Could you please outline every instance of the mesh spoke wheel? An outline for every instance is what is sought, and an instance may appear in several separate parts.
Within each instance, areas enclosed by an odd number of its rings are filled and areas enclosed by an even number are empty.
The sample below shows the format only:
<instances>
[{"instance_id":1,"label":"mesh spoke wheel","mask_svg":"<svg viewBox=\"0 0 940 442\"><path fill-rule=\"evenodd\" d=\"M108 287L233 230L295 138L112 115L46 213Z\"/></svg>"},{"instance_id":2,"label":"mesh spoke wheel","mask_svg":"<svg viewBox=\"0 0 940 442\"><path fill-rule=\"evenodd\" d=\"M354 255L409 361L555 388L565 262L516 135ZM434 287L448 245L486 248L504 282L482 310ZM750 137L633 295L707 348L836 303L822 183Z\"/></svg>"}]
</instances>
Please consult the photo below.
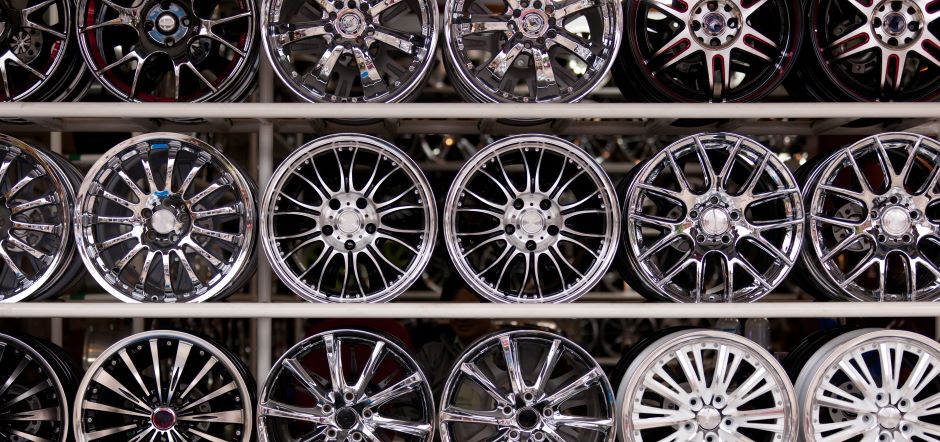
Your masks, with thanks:
<instances>
[{"instance_id":1,"label":"mesh spoke wheel","mask_svg":"<svg viewBox=\"0 0 940 442\"><path fill-rule=\"evenodd\" d=\"M855 300L936 300L940 295L940 262L937 258L940 245L940 194L937 187L940 179L940 142L915 134L886 133L864 139L838 151L814 165L808 165L805 201L809 219L808 237L813 249L803 254L802 263L811 273L819 284L834 296Z\"/></svg>"},{"instance_id":2,"label":"mesh spoke wheel","mask_svg":"<svg viewBox=\"0 0 940 442\"><path fill-rule=\"evenodd\" d=\"M602 369L586 351L564 338L550 333L538 331L515 331L494 334L479 341L463 353L456 363L444 387L439 416L441 436L444 442L456 442L472 440L549 441L560 442L613 442L616 433L612 389Z\"/></svg>"},{"instance_id":3,"label":"mesh spoke wheel","mask_svg":"<svg viewBox=\"0 0 940 442\"><path fill-rule=\"evenodd\" d=\"M678 302L755 301L768 293L784 279L796 260L801 246L804 219L799 189L793 176L774 153L753 140L735 134L699 134L678 141L648 160L628 177L623 211L627 214L622 241L624 275L641 293Z\"/></svg>"},{"instance_id":4,"label":"mesh spoke wheel","mask_svg":"<svg viewBox=\"0 0 940 442\"><path fill-rule=\"evenodd\" d=\"M810 358L799 374L796 384L798 399L804 411L802 440L811 441L832 440L855 441L871 440L884 441L934 440L940 437L940 429L935 408L940 390L940 348L935 341L911 332L892 330L865 329L845 333L824 344Z\"/></svg>"},{"instance_id":5,"label":"mesh spoke wheel","mask_svg":"<svg viewBox=\"0 0 940 442\"><path fill-rule=\"evenodd\" d=\"M252 274L255 237L255 187L244 172L211 146L195 138L172 133L153 133L130 139L112 148L95 163L82 184L77 208L76 237L83 260L96 281L111 294L126 302L199 302L224 297L240 286Z\"/></svg>"},{"instance_id":6,"label":"mesh spoke wheel","mask_svg":"<svg viewBox=\"0 0 940 442\"><path fill-rule=\"evenodd\" d=\"M430 186L417 165L394 145L370 136L346 134L321 138L298 149L279 166L272 179L262 203L262 229L265 251L278 277L296 293L308 300L322 302L383 302L398 296L420 277L433 252L437 229L437 212Z\"/></svg>"},{"instance_id":7,"label":"mesh spoke wheel","mask_svg":"<svg viewBox=\"0 0 940 442\"><path fill-rule=\"evenodd\" d=\"M377 334L356 330L340 329L318 334L299 343L286 352L274 366L263 389L259 406L259 433L261 442L315 441L381 441L385 440L430 442L434 435L435 408L430 386L418 365L401 346L389 339Z\"/></svg>"},{"instance_id":8,"label":"mesh spoke wheel","mask_svg":"<svg viewBox=\"0 0 940 442\"><path fill-rule=\"evenodd\" d=\"M448 0L445 5L444 22L445 47L444 56L446 66L457 90L466 100L480 102L577 102L602 83L619 49L622 27L620 3L609 0L505 0L502 7L480 0Z\"/></svg>"},{"instance_id":9,"label":"mesh spoke wheel","mask_svg":"<svg viewBox=\"0 0 940 442\"><path fill-rule=\"evenodd\" d=\"M642 350L636 352L621 382L616 399L623 441L696 440L713 442L742 440L795 442L797 436L798 410L793 388L783 368L772 355L748 339L729 333L706 330L685 330L672 333L648 343Z\"/></svg>"},{"instance_id":10,"label":"mesh spoke wheel","mask_svg":"<svg viewBox=\"0 0 940 442\"><path fill-rule=\"evenodd\" d=\"M72 23L72 3L67 0L26 0L15 2L5 2L0 9L0 14L3 18L3 26L0 26L0 81L3 85L0 89L0 101L21 101L35 95L42 96L46 85L54 84L63 79L60 74L71 66L72 57L66 49L74 38Z\"/></svg>"},{"instance_id":11,"label":"mesh spoke wheel","mask_svg":"<svg viewBox=\"0 0 940 442\"><path fill-rule=\"evenodd\" d=\"M312 102L397 102L409 100L417 94L433 64L437 41L439 17L436 0L316 0L264 0L262 23L266 52L278 76L299 97Z\"/></svg>"},{"instance_id":12,"label":"mesh spoke wheel","mask_svg":"<svg viewBox=\"0 0 940 442\"><path fill-rule=\"evenodd\" d=\"M504 139L488 146L476 154L461 168L447 196L444 217L444 236L448 250L460 275L478 293L495 302L566 302L580 297L599 282L612 262L619 234L620 214L613 188L606 174L590 155L564 140L547 136L518 136Z\"/></svg>"},{"instance_id":13,"label":"mesh spoke wheel","mask_svg":"<svg viewBox=\"0 0 940 442\"><path fill-rule=\"evenodd\" d=\"M80 49L92 72L109 92L126 101L177 101L190 102L239 100L252 81L257 67L257 14L254 1L240 0L222 0L215 2L200 2L193 0L78 0L77 23Z\"/></svg>"},{"instance_id":14,"label":"mesh spoke wheel","mask_svg":"<svg viewBox=\"0 0 940 442\"><path fill-rule=\"evenodd\" d=\"M244 365L228 351L207 340L187 333L163 330L136 334L117 343L101 354L87 371L79 388L73 415L74 430L77 442L103 442L163 440L172 441L201 440L214 441L218 440L248 442L252 440L253 432L254 382Z\"/></svg>"}]
</instances>

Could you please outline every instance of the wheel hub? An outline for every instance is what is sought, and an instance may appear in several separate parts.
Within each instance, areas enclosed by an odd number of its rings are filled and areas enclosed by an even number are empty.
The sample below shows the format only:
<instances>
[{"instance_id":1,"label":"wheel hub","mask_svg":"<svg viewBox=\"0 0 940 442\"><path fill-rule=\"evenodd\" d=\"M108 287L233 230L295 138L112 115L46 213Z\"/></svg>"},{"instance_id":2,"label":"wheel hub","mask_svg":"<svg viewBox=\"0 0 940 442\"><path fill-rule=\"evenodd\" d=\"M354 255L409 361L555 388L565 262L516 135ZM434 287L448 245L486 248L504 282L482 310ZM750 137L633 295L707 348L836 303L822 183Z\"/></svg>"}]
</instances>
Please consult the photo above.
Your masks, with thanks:
<instances>
[{"instance_id":1,"label":"wheel hub","mask_svg":"<svg viewBox=\"0 0 940 442\"><path fill-rule=\"evenodd\" d=\"M561 211L557 204L546 196L536 193L520 194L515 200L511 202L506 210L503 225L509 242L522 252L539 252L547 249L554 244L563 225Z\"/></svg>"},{"instance_id":2,"label":"wheel hub","mask_svg":"<svg viewBox=\"0 0 940 442\"><path fill-rule=\"evenodd\" d=\"M42 33L34 29L20 28L12 33L8 41L9 48L20 60L26 63L30 63L36 59L41 52L42 44L43 40Z\"/></svg>"},{"instance_id":3,"label":"wheel hub","mask_svg":"<svg viewBox=\"0 0 940 442\"><path fill-rule=\"evenodd\" d=\"M700 2L693 8L690 18L690 26L692 34L699 43L708 49L720 49L733 44L738 37L742 27L742 15L737 5L733 1L719 0L706 0Z\"/></svg>"},{"instance_id":4,"label":"wheel hub","mask_svg":"<svg viewBox=\"0 0 940 442\"><path fill-rule=\"evenodd\" d=\"M694 237L697 243L710 247L731 244L737 221L740 217L740 213L733 209L733 203L728 196L720 193L712 195L694 206L688 215L694 222L696 233Z\"/></svg>"},{"instance_id":5,"label":"wheel hub","mask_svg":"<svg viewBox=\"0 0 940 442\"><path fill-rule=\"evenodd\" d=\"M547 16L544 11L537 9L528 9L521 14L518 20L517 25L524 35L529 38L538 38L543 36L548 29L549 21Z\"/></svg>"},{"instance_id":6,"label":"wheel hub","mask_svg":"<svg viewBox=\"0 0 940 442\"><path fill-rule=\"evenodd\" d=\"M880 426L887 429L893 429L898 426L902 418L902 414L895 406L888 406L880 409L877 414L877 419Z\"/></svg>"},{"instance_id":7,"label":"wheel hub","mask_svg":"<svg viewBox=\"0 0 940 442\"><path fill-rule=\"evenodd\" d=\"M357 9L347 9L338 14L334 26L340 36L347 38L358 38L364 31L366 27L366 20L364 15Z\"/></svg>"},{"instance_id":8,"label":"wheel hub","mask_svg":"<svg viewBox=\"0 0 940 442\"><path fill-rule=\"evenodd\" d=\"M346 251L357 251L362 250L371 243L379 224L379 218L378 211L374 203L361 194L357 193L341 193L335 195L325 204L321 213L319 224L326 243L335 249Z\"/></svg>"},{"instance_id":9,"label":"wheel hub","mask_svg":"<svg viewBox=\"0 0 940 442\"><path fill-rule=\"evenodd\" d=\"M720 235L725 233L731 228L729 214L724 209L718 208L710 208L705 210L702 214L700 225L704 232L710 235Z\"/></svg>"},{"instance_id":10,"label":"wheel hub","mask_svg":"<svg viewBox=\"0 0 940 442\"><path fill-rule=\"evenodd\" d=\"M151 227L157 232L161 234L167 234L176 230L177 218L175 213L167 209L159 209L154 211L150 221Z\"/></svg>"},{"instance_id":11,"label":"wheel hub","mask_svg":"<svg viewBox=\"0 0 940 442\"><path fill-rule=\"evenodd\" d=\"M516 419L518 426L524 430L531 430L537 427L540 422L540 416L538 412L531 408L524 408L518 412Z\"/></svg>"},{"instance_id":12,"label":"wheel hub","mask_svg":"<svg viewBox=\"0 0 940 442\"><path fill-rule=\"evenodd\" d=\"M189 31L190 20L187 11L179 4L172 2L165 4L161 2L155 4L148 10L144 24L145 29L148 36L153 42L163 46L173 46L182 41Z\"/></svg>"},{"instance_id":13,"label":"wheel hub","mask_svg":"<svg viewBox=\"0 0 940 442\"><path fill-rule=\"evenodd\" d=\"M162 407L155 410L154 411L151 416L151 422L154 428L161 431L166 431L171 429L175 426L176 420L176 416L175 411L170 408Z\"/></svg>"},{"instance_id":14,"label":"wheel hub","mask_svg":"<svg viewBox=\"0 0 940 442\"><path fill-rule=\"evenodd\" d=\"M910 231L912 224L910 216L907 210L901 207L895 206L884 211L881 221L882 229L888 234L892 236L899 236Z\"/></svg>"},{"instance_id":15,"label":"wheel hub","mask_svg":"<svg viewBox=\"0 0 940 442\"><path fill-rule=\"evenodd\" d=\"M359 420L359 414L351 408L347 407L341 409L337 411L335 418L337 425L344 430L348 430L354 428L358 424Z\"/></svg>"},{"instance_id":16,"label":"wheel hub","mask_svg":"<svg viewBox=\"0 0 940 442\"><path fill-rule=\"evenodd\" d=\"M916 2L907 0L886 0L876 7L870 21L873 32L879 42L884 46L891 49L901 49L909 47L918 42L925 24L924 16L921 8Z\"/></svg>"},{"instance_id":17,"label":"wheel hub","mask_svg":"<svg viewBox=\"0 0 940 442\"><path fill-rule=\"evenodd\" d=\"M698 412L696 419L697 422L700 427L705 430L712 430L718 427L719 423L721 422L722 416L718 410L708 405Z\"/></svg>"}]
</instances>

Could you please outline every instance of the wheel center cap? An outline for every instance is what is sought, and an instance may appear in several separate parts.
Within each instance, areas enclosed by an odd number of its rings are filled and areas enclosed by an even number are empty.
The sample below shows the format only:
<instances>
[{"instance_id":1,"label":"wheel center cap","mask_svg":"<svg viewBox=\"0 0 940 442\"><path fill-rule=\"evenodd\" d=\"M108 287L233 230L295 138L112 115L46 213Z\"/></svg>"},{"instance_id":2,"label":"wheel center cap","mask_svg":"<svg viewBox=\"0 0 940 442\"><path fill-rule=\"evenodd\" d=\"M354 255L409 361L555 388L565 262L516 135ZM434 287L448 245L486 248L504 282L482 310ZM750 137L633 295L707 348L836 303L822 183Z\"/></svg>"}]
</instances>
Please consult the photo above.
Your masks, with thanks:
<instances>
[{"instance_id":1,"label":"wheel center cap","mask_svg":"<svg viewBox=\"0 0 940 442\"><path fill-rule=\"evenodd\" d=\"M904 33L907 27L907 20L905 16L900 13L895 12L889 14L885 17L883 27L887 33L896 36Z\"/></svg>"},{"instance_id":2,"label":"wheel center cap","mask_svg":"<svg viewBox=\"0 0 940 442\"><path fill-rule=\"evenodd\" d=\"M721 34L724 30L726 26L726 19L722 14L718 13L708 13L704 18L703 22L703 26L706 32L711 35L717 35Z\"/></svg>"},{"instance_id":3,"label":"wheel center cap","mask_svg":"<svg viewBox=\"0 0 940 442\"><path fill-rule=\"evenodd\" d=\"M715 408L708 406L699 411L696 417L697 422L701 428L708 430L712 430L718 427L722 417L720 412Z\"/></svg>"},{"instance_id":4,"label":"wheel center cap","mask_svg":"<svg viewBox=\"0 0 940 442\"><path fill-rule=\"evenodd\" d=\"M361 218L359 214L352 210L348 210L339 214L337 218L337 227L341 232L349 234L358 231L361 226Z\"/></svg>"},{"instance_id":5,"label":"wheel center cap","mask_svg":"<svg viewBox=\"0 0 940 442\"><path fill-rule=\"evenodd\" d=\"M365 18L356 10L348 10L337 18L336 28L342 36L349 38L354 38L359 36L365 28Z\"/></svg>"},{"instance_id":6,"label":"wheel center cap","mask_svg":"<svg viewBox=\"0 0 940 442\"><path fill-rule=\"evenodd\" d=\"M521 29L526 36L535 38L540 36L547 30L548 20L542 11L533 9L525 12L521 15L520 26Z\"/></svg>"},{"instance_id":7,"label":"wheel center cap","mask_svg":"<svg viewBox=\"0 0 940 442\"><path fill-rule=\"evenodd\" d=\"M898 236L910 231L912 224L908 211L900 207L892 207L884 211L881 221L881 225L885 232L892 236Z\"/></svg>"},{"instance_id":8,"label":"wheel center cap","mask_svg":"<svg viewBox=\"0 0 940 442\"><path fill-rule=\"evenodd\" d=\"M524 212L520 218L520 227L526 234L537 234L545 228L545 221L542 215L536 211L532 210Z\"/></svg>"},{"instance_id":9,"label":"wheel center cap","mask_svg":"<svg viewBox=\"0 0 940 442\"><path fill-rule=\"evenodd\" d=\"M159 408L152 413L151 420L153 426L158 430L163 431L167 431L175 426L176 418L175 412L169 408Z\"/></svg>"},{"instance_id":10,"label":"wheel center cap","mask_svg":"<svg viewBox=\"0 0 940 442\"><path fill-rule=\"evenodd\" d=\"M530 408L525 408L519 412L516 419L518 424L522 429L526 430L530 430L536 427L540 420L539 413L534 410Z\"/></svg>"},{"instance_id":11,"label":"wheel center cap","mask_svg":"<svg viewBox=\"0 0 940 442\"><path fill-rule=\"evenodd\" d=\"M885 428L892 429L897 427L901 419L901 412L895 407L889 406L880 409L877 414L879 425Z\"/></svg>"},{"instance_id":12,"label":"wheel center cap","mask_svg":"<svg viewBox=\"0 0 940 442\"><path fill-rule=\"evenodd\" d=\"M155 23L157 28L164 34L168 35L172 35L176 30L178 26L178 22L177 17L173 14L168 12L163 14L159 16Z\"/></svg>"},{"instance_id":13,"label":"wheel center cap","mask_svg":"<svg viewBox=\"0 0 940 442\"><path fill-rule=\"evenodd\" d=\"M704 232L710 235L720 235L726 233L730 228L730 219L728 215L724 210L716 208L709 208L702 213L700 226Z\"/></svg>"},{"instance_id":14,"label":"wheel center cap","mask_svg":"<svg viewBox=\"0 0 940 442\"><path fill-rule=\"evenodd\" d=\"M337 425L343 429L349 430L355 427L359 420L359 416L357 412L351 408L346 407L339 410L336 414L335 418Z\"/></svg>"},{"instance_id":15,"label":"wheel center cap","mask_svg":"<svg viewBox=\"0 0 940 442\"><path fill-rule=\"evenodd\" d=\"M176 223L177 221L176 216L172 211L165 209L159 209L153 212L150 222L152 228L160 234L166 234L175 230Z\"/></svg>"}]
</instances>

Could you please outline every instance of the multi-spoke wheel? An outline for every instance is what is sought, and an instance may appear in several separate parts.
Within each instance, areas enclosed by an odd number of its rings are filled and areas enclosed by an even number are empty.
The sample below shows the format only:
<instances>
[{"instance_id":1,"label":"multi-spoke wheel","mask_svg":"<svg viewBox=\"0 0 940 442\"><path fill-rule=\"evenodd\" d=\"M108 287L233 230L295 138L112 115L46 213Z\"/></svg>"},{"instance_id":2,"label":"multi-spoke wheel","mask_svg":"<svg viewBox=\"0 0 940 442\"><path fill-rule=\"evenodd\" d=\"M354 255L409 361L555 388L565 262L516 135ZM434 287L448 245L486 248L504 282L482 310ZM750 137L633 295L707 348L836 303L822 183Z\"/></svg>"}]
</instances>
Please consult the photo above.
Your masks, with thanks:
<instances>
[{"instance_id":1,"label":"multi-spoke wheel","mask_svg":"<svg viewBox=\"0 0 940 442\"><path fill-rule=\"evenodd\" d=\"M794 65L802 36L801 8L799 0L714 0L682 1L630 0L625 8L624 42L629 42L615 68L617 84L626 97L662 101L692 101L709 102L758 100L774 90Z\"/></svg>"},{"instance_id":2,"label":"multi-spoke wheel","mask_svg":"<svg viewBox=\"0 0 940 442\"><path fill-rule=\"evenodd\" d=\"M389 441L428 442L433 441L436 413L430 385L418 365L399 344L384 336L359 330L341 329L320 333L297 344L285 353L274 366L262 391L258 409L260 442L317 441Z\"/></svg>"},{"instance_id":3,"label":"multi-spoke wheel","mask_svg":"<svg viewBox=\"0 0 940 442\"><path fill-rule=\"evenodd\" d=\"M755 301L768 293L781 282L792 267L800 251L804 218L799 189L792 174L771 151L753 140L734 134L699 134L677 141L642 164L625 181L623 213L627 214L621 244L621 272L634 288L647 296L681 302Z\"/></svg>"},{"instance_id":4,"label":"multi-spoke wheel","mask_svg":"<svg viewBox=\"0 0 940 442\"><path fill-rule=\"evenodd\" d=\"M424 0L334 0L264 0L262 8L263 41L266 52L278 76L301 99L318 102L398 102L411 100L417 95L433 64L439 29L439 14L436 1Z\"/></svg>"},{"instance_id":5,"label":"multi-spoke wheel","mask_svg":"<svg viewBox=\"0 0 940 442\"><path fill-rule=\"evenodd\" d=\"M31 337L0 334L0 437L7 442L66 442L71 440L69 423L72 400L78 384L79 369L71 364L62 350L49 343Z\"/></svg>"},{"instance_id":6,"label":"multi-spoke wheel","mask_svg":"<svg viewBox=\"0 0 940 442\"><path fill-rule=\"evenodd\" d=\"M440 407L439 422L442 441L449 442L479 441L486 440L578 442L613 442L616 432L612 389L602 369L588 353L567 339L547 332L522 330L494 334L479 341L465 352L455 364L445 385Z\"/></svg>"},{"instance_id":7,"label":"multi-spoke wheel","mask_svg":"<svg viewBox=\"0 0 940 442\"><path fill-rule=\"evenodd\" d=\"M750 340L731 333L707 330L679 330L646 342L645 348L633 350L617 394L617 404L622 441L688 440L721 441L791 442L796 440L799 414L794 390L784 370L772 355Z\"/></svg>"},{"instance_id":8,"label":"multi-spoke wheel","mask_svg":"<svg viewBox=\"0 0 940 442\"><path fill-rule=\"evenodd\" d=\"M805 208L808 218L807 239L812 247L801 256L801 264L829 296L854 300L937 300L940 296L940 195L937 184L940 179L940 142L916 134L887 133L866 138L831 154L801 173L805 178Z\"/></svg>"},{"instance_id":9,"label":"multi-spoke wheel","mask_svg":"<svg viewBox=\"0 0 940 442\"><path fill-rule=\"evenodd\" d=\"M164 330L136 334L115 344L99 356L87 371L79 387L73 414L73 426L77 442L162 441L216 441L249 442L253 440L254 404L254 382L246 367L227 350L208 340L188 333Z\"/></svg>"},{"instance_id":10,"label":"multi-spoke wheel","mask_svg":"<svg viewBox=\"0 0 940 442\"><path fill-rule=\"evenodd\" d=\"M75 228L79 251L92 276L109 293L126 302L198 302L225 297L243 284L252 274L255 239L255 187L246 174L213 147L193 137L169 133L153 133L126 140L105 153L88 172L79 192Z\"/></svg>"},{"instance_id":11,"label":"multi-spoke wheel","mask_svg":"<svg viewBox=\"0 0 940 442\"><path fill-rule=\"evenodd\" d=\"M613 259L619 234L620 214L613 187L607 175L591 156L566 141L551 136L527 135L506 138L488 146L472 157L460 170L446 198L443 227L446 245L459 275L478 293L495 302L564 302L576 299L594 287L603 277Z\"/></svg>"},{"instance_id":12,"label":"multi-spoke wheel","mask_svg":"<svg viewBox=\"0 0 940 442\"><path fill-rule=\"evenodd\" d=\"M576 102L602 84L618 52L622 31L622 20L619 2L610 0L505 0L503 6L482 0L448 0L445 5L444 22L445 47L444 54L445 65L457 91L468 101L483 102Z\"/></svg>"},{"instance_id":13,"label":"multi-spoke wheel","mask_svg":"<svg viewBox=\"0 0 940 442\"><path fill-rule=\"evenodd\" d=\"M893 330L866 329L843 333L820 346L800 372L795 385L799 403L803 411L802 440L811 441L916 441L940 439L940 426L936 408L940 394L940 349L937 342L915 333Z\"/></svg>"},{"instance_id":14,"label":"multi-spoke wheel","mask_svg":"<svg viewBox=\"0 0 940 442\"><path fill-rule=\"evenodd\" d=\"M15 302L57 295L59 291L73 281L78 260L74 250L72 223L75 195L80 179L76 170L64 160L6 135L0 135L0 302Z\"/></svg>"},{"instance_id":15,"label":"multi-spoke wheel","mask_svg":"<svg viewBox=\"0 0 940 442\"><path fill-rule=\"evenodd\" d=\"M420 277L433 252L437 231L437 211L431 187L416 163L390 143L367 135L341 134L321 138L305 145L288 157L275 172L262 202L261 228L265 252L279 278L294 292L308 300L320 302L383 302L398 296Z\"/></svg>"},{"instance_id":16,"label":"multi-spoke wheel","mask_svg":"<svg viewBox=\"0 0 940 442\"><path fill-rule=\"evenodd\" d=\"M257 14L254 1L236 0L222 0L211 2L188 0L78 0L77 17L78 39L82 54L91 71L109 92L126 101L181 101L190 102L239 100L250 90L257 68Z\"/></svg>"}]
</instances>

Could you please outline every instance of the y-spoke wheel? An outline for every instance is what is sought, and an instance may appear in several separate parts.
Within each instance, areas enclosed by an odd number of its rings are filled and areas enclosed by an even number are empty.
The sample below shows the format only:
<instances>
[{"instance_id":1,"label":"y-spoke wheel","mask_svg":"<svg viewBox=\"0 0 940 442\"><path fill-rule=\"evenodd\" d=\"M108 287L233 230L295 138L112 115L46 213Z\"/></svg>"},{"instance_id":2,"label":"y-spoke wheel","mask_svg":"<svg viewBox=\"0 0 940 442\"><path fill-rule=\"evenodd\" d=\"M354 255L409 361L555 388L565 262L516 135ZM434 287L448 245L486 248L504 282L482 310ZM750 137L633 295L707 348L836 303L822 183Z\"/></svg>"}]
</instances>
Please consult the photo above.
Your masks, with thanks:
<instances>
[{"instance_id":1,"label":"y-spoke wheel","mask_svg":"<svg viewBox=\"0 0 940 442\"><path fill-rule=\"evenodd\" d=\"M629 48L625 48L617 65L618 85L626 97L643 97L659 101L754 101L766 96L778 86L794 64L801 39L802 27L799 0L721 0L675 1L633 0L625 8L625 41L629 41ZM642 85L652 85L652 91L638 85L637 80Z\"/></svg>"},{"instance_id":2,"label":"y-spoke wheel","mask_svg":"<svg viewBox=\"0 0 940 442\"><path fill-rule=\"evenodd\" d=\"M515 331L495 334L481 340L466 351L455 364L444 388L439 415L441 437L444 442L517 441L586 442L613 442L616 432L612 389L602 369L586 351L564 338L550 333L538 331Z\"/></svg>"},{"instance_id":3,"label":"y-spoke wheel","mask_svg":"<svg viewBox=\"0 0 940 442\"><path fill-rule=\"evenodd\" d=\"M793 388L784 370L772 355L748 339L729 333L706 330L681 330L651 341L642 349L635 350L617 393L618 413L621 419L621 436L624 441L667 441L690 440L717 442L724 441L791 442L796 440L799 413Z\"/></svg>"},{"instance_id":4,"label":"y-spoke wheel","mask_svg":"<svg viewBox=\"0 0 940 442\"><path fill-rule=\"evenodd\" d=\"M298 149L282 163L273 176L262 204L262 231L265 252L279 278L294 292L308 300L322 302L383 302L398 296L420 277L432 254L437 232L437 212L431 188L418 166L395 146L377 138L364 135L342 134L321 138Z\"/></svg>"},{"instance_id":5,"label":"y-spoke wheel","mask_svg":"<svg viewBox=\"0 0 940 442\"><path fill-rule=\"evenodd\" d=\"M888 133L864 139L838 151L806 170L805 201L809 225L806 235L813 248L802 255L801 263L829 295L855 300L937 300L940 296L940 196L938 185L940 178L940 142L916 134Z\"/></svg>"},{"instance_id":6,"label":"y-spoke wheel","mask_svg":"<svg viewBox=\"0 0 940 442\"><path fill-rule=\"evenodd\" d=\"M417 94L434 61L437 40L439 17L436 1L424 0L265 0L262 7L263 42L267 54L278 76L296 94L307 101L326 102L348 101L355 102L397 102L410 100Z\"/></svg>"},{"instance_id":7,"label":"y-spoke wheel","mask_svg":"<svg viewBox=\"0 0 940 442\"><path fill-rule=\"evenodd\" d=\"M940 402L940 348L935 341L907 331L867 329L844 333L821 346L799 373L796 383L797 396L804 413L802 441L926 441L940 439L940 424L937 407Z\"/></svg>"},{"instance_id":8,"label":"y-spoke wheel","mask_svg":"<svg viewBox=\"0 0 940 442\"><path fill-rule=\"evenodd\" d=\"M577 102L601 84L612 64L619 48L622 29L620 3L610 0L505 0L503 9L483 0L448 0L445 5L444 22L445 45L444 54L446 66L457 90L466 100L480 102Z\"/></svg>"},{"instance_id":9,"label":"y-spoke wheel","mask_svg":"<svg viewBox=\"0 0 940 442\"><path fill-rule=\"evenodd\" d=\"M621 247L624 277L641 293L678 302L755 301L768 293L781 282L794 264L800 251L804 221L799 189L793 176L774 153L753 140L735 134L699 134L678 141L648 160L627 178L623 211L627 214Z\"/></svg>"},{"instance_id":10,"label":"y-spoke wheel","mask_svg":"<svg viewBox=\"0 0 940 442\"><path fill-rule=\"evenodd\" d=\"M70 52L74 40L72 3L67 0L24 0L4 2L0 7L0 16L4 24L0 27L0 101L18 101L51 98L55 91L61 89L61 83L67 83L73 79L65 74L77 68L79 59Z\"/></svg>"},{"instance_id":11,"label":"y-spoke wheel","mask_svg":"<svg viewBox=\"0 0 940 442\"><path fill-rule=\"evenodd\" d=\"M111 294L126 302L199 302L224 297L240 286L252 274L255 238L255 187L245 173L213 147L195 138L172 133L154 133L130 139L114 147L101 157L86 175L79 194L76 221L76 237L82 257L95 280Z\"/></svg>"},{"instance_id":12,"label":"y-spoke wheel","mask_svg":"<svg viewBox=\"0 0 940 442\"><path fill-rule=\"evenodd\" d=\"M189 102L238 100L248 90L257 69L257 14L254 1L230 0L203 2L192 0L79 0L77 17L78 39L82 53L91 70L105 88L116 96L126 101L182 101Z\"/></svg>"},{"instance_id":13,"label":"y-spoke wheel","mask_svg":"<svg viewBox=\"0 0 940 442\"><path fill-rule=\"evenodd\" d=\"M254 382L244 365L228 351L207 340L187 333L163 330L135 334L117 343L100 355L88 370L79 388L73 415L74 433L78 442L205 441L249 442L253 440Z\"/></svg>"},{"instance_id":14,"label":"y-spoke wheel","mask_svg":"<svg viewBox=\"0 0 940 442\"><path fill-rule=\"evenodd\" d=\"M478 293L495 302L566 302L578 298L596 285L612 262L619 234L620 214L613 188L603 169L586 153L570 143L554 137L535 135L506 138L485 148L472 157L458 174L447 196L444 217L444 237L448 250L461 277Z\"/></svg>"},{"instance_id":15,"label":"y-spoke wheel","mask_svg":"<svg viewBox=\"0 0 940 442\"><path fill-rule=\"evenodd\" d=\"M321 333L296 344L281 357L272 370L262 391L258 409L259 421L259 437L262 442L322 441L327 442L363 441L370 442L392 441L427 442L433 440L436 414L430 385L418 365L401 346L381 335L357 330L340 329Z\"/></svg>"}]
</instances>

